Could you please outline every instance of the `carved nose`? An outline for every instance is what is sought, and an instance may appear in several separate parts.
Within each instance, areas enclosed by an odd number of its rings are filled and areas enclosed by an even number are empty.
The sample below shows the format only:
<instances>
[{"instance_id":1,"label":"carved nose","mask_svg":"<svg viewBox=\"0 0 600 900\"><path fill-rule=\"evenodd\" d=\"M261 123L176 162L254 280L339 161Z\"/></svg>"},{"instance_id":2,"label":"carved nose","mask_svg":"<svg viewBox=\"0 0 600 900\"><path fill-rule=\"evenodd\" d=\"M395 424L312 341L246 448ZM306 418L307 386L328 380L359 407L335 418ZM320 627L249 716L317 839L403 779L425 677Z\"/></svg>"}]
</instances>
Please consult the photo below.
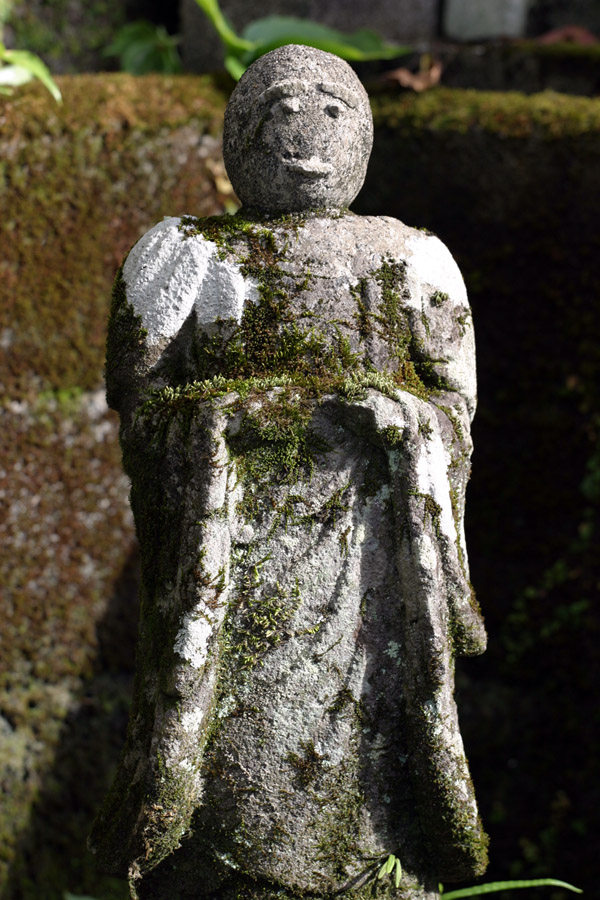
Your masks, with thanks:
<instances>
[{"instance_id":1,"label":"carved nose","mask_svg":"<svg viewBox=\"0 0 600 900\"><path fill-rule=\"evenodd\" d=\"M289 114L296 113L300 111L300 98L295 97L285 99L281 103L281 107L284 112Z\"/></svg>"}]
</instances>

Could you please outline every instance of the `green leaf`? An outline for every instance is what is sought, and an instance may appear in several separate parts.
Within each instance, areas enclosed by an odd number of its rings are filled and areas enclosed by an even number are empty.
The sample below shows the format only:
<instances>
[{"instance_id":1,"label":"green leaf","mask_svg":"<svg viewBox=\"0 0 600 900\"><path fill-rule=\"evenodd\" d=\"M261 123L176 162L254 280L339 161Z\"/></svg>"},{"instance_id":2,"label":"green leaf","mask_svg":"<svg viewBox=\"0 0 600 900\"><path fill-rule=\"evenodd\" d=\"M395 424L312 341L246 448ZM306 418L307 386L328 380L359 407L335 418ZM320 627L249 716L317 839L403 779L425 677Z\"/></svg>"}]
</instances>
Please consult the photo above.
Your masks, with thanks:
<instances>
[{"instance_id":1,"label":"green leaf","mask_svg":"<svg viewBox=\"0 0 600 900\"><path fill-rule=\"evenodd\" d=\"M384 42L379 34L371 29L364 28L343 36L355 46L366 52L380 52L388 48L400 49L399 56L405 52L410 52L411 48L391 44Z\"/></svg>"},{"instance_id":2,"label":"green leaf","mask_svg":"<svg viewBox=\"0 0 600 900\"><path fill-rule=\"evenodd\" d=\"M62 97L59 89L53 79L49 70L39 57L34 54L27 51L13 50L8 50L2 47L2 58L12 66L24 69L31 74L31 76L40 80L58 103L62 102Z\"/></svg>"},{"instance_id":3,"label":"green leaf","mask_svg":"<svg viewBox=\"0 0 600 900\"><path fill-rule=\"evenodd\" d=\"M396 859L394 855L390 854L386 862L385 866L386 870L386 874L390 874L393 870Z\"/></svg>"},{"instance_id":4,"label":"green leaf","mask_svg":"<svg viewBox=\"0 0 600 900\"><path fill-rule=\"evenodd\" d=\"M550 886L557 887L561 887L580 894L584 891L565 882L550 878L540 879L496 882L484 884L443 893L444 900L460 900L460 898L473 897L500 891L507 890Z\"/></svg>"},{"instance_id":5,"label":"green leaf","mask_svg":"<svg viewBox=\"0 0 600 900\"><path fill-rule=\"evenodd\" d=\"M246 70L247 66L242 63L238 56L227 54L224 61L225 67L228 72L235 81L239 80Z\"/></svg>"},{"instance_id":6,"label":"green leaf","mask_svg":"<svg viewBox=\"0 0 600 900\"><path fill-rule=\"evenodd\" d=\"M157 26L145 20L141 20L127 25L120 29L112 42L104 51L104 56L117 56L122 69L130 74L141 75L153 72L172 74L182 71L182 65L177 50L178 36L169 34L163 26Z\"/></svg>"},{"instance_id":7,"label":"green leaf","mask_svg":"<svg viewBox=\"0 0 600 900\"><path fill-rule=\"evenodd\" d=\"M387 858L381 866L378 872L378 875L377 877L380 881L387 873L387 866L389 858L390 857Z\"/></svg>"},{"instance_id":8,"label":"green leaf","mask_svg":"<svg viewBox=\"0 0 600 900\"><path fill-rule=\"evenodd\" d=\"M394 877L395 888L399 888L401 880L402 874L402 869L400 861L397 857L395 863L395 879Z\"/></svg>"},{"instance_id":9,"label":"green leaf","mask_svg":"<svg viewBox=\"0 0 600 900\"><path fill-rule=\"evenodd\" d=\"M236 34L219 7L218 0L195 0L198 5L212 23L225 47L225 67L236 81L250 64L269 51L288 44L299 44L311 46L334 54L351 61L363 61L373 59L395 58L410 52L412 48L385 42L374 32L368 29L361 29L349 35L310 20L284 16L269 16L250 23L244 30L241 38Z\"/></svg>"},{"instance_id":10,"label":"green leaf","mask_svg":"<svg viewBox=\"0 0 600 900\"><path fill-rule=\"evenodd\" d=\"M230 55L239 56L241 52L253 49L252 45L249 41L238 37L229 23L219 8L217 0L196 0L197 4L205 13L217 31L227 50Z\"/></svg>"},{"instance_id":11,"label":"green leaf","mask_svg":"<svg viewBox=\"0 0 600 900\"><path fill-rule=\"evenodd\" d=\"M410 52L410 48L404 46L386 43L374 32L362 29L352 34L345 34L337 30L310 20L284 16L269 16L250 23L243 32L243 37L254 45L254 59L271 49L288 44L303 44L334 53L347 60L362 61L370 59L391 58Z\"/></svg>"},{"instance_id":12,"label":"green leaf","mask_svg":"<svg viewBox=\"0 0 600 900\"><path fill-rule=\"evenodd\" d=\"M141 20L135 22L129 23L118 30L113 40L103 51L103 55L108 57L113 56L119 56L127 50L133 43L147 40L152 35L154 28L151 23L145 20Z\"/></svg>"}]
</instances>

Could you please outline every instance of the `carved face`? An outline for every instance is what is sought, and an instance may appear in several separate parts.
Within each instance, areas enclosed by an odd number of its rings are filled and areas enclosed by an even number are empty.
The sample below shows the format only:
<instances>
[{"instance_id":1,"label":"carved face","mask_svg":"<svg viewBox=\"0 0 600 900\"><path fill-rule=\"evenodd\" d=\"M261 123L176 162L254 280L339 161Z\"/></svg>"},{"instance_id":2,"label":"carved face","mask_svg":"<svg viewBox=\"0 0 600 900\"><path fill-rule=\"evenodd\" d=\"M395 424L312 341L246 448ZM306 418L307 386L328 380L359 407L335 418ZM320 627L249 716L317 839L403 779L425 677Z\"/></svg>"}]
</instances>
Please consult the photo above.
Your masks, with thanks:
<instances>
[{"instance_id":1,"label":"carved face","mask_svg":"<svg viewBox=\"0 0 600 900\"><path fill-rule=\"evenodd\" d=\"M230 179L244 205L268 213L303 211L321 208L338 209L349 205L362 186L372 142L372 121L366 92L348 65L337 57L308 47L292 45L274 51L258 60L246 73L233 94L226 112L224 139L224 159Z\"/></svg>"}]
</instances>

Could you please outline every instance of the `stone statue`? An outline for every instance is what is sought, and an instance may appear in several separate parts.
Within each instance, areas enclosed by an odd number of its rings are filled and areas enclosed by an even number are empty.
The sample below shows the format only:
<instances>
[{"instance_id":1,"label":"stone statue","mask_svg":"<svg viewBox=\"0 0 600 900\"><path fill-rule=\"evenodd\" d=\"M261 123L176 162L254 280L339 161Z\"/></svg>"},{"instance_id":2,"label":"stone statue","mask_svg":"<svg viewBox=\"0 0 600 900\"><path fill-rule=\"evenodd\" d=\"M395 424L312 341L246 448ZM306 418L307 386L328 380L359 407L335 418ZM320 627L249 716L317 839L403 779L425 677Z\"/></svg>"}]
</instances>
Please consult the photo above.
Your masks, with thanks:
<instances>
[{"instance_id":1,"label":"stone statue","mask_svg":"<svg viewBox=\"0 0 600 900\"><path fill-rule=\"evenodd\" d=\"M129 876L133 897L175 900L386 895L423 900L437 897L437 884L482 874L487 855L453 701L454 654L480 654L486 645L483 624L469 581L462 520L475 390L473 330L464 284L450 253L436 237L385 217L358 217L347 210L363 182L373 136L367 93L348 66L335 56L304 46L286 46L259 58L240 81L225 113L225 165L243 206L236 216L166 218L134 245L117 279L110 321L106 375L110 405L121 415L121 441L142 557L143 592L136 682L127 743L115 785L95 825L90 844L106 868ZM400 887L377 874L389 853L403 866Z\"/></svg>"}]
</instances>

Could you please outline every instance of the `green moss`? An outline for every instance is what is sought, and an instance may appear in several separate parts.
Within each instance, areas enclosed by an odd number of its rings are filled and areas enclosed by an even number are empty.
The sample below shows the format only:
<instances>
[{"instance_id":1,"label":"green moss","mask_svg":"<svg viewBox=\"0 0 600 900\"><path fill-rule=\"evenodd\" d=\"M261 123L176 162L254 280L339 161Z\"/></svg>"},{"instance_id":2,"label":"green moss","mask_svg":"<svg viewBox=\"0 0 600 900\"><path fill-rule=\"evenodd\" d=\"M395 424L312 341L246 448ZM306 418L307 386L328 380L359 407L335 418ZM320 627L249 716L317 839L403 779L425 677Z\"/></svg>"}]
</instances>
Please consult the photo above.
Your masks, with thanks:
<instances>
[{"instance_id":1,"label":"green moss","mask_svg":"<svg viewBox=\"0 0 600 900\"><path fill-rule=\"evenodd\" d=\"M410 491L410 494L423 501L423 522L429 516L436 536L440 538L440 524L442 509L432 496L428 494L421 493L417 491Z\"/></svg>"},{"instance_id":2,"label":"green moss","mask_svg":"<svg viewBox=\"0 0 600 900\"><path fill-rule=\"evenodd\" d=\"M277 249L273 232L270 228L263 227L240 210L235 215L217 216L203 218L183 216L178 227L185 239L200 234L217 245L222 250L235 251L240 242L240 238L246 238L249 250L248 259L256 260L263 257L269 264L277 254Z\"/></svg>"},{"instance_id":3,"label":"green moss","mask_svg":"<svg viewBox=\"0 0 600 900\"><path fill-rule=\"evenodd\" d=\"M357 836L360 832L360 818L364 805L364 797L360 788L359 776L344 759L340 764L335 779L330 783L322 802L322 810L320 826L324 837L319 840L315 858L333 869L337 876L343 879L347 878L346 866L349 859L362 857L361 847L357 843Z\"/></svg>"},{"instance_id":4,"label":"green moss","mask_svg":"<svg viewBox=\"0 0 600 900\"><path fill-rule=\"evenodd\" d=\"M423 435L426 440L430 440L433 433L433 429L429 421L420 421L418 426L419 434Z\"/></svg>"},{"instance_id":5,"label":"green moss","mask_svg":"<svg viewBox=\"0 0 600 900\"><path fill-rule=\"evenodd\" d=\"M410 328L406 315L404 291L406 276L406 262L386 259L372 275L380 286L381 290L381 299L378 314L378 320L382 326L383 336L387 341L393 354L401 365L406 360L411 338Z\"/></svg>"},{"instance_id":6,"label":"green moss","mask_svg":"<svg viewBox=\"0 0 600 900\"><path fill-rule=\"evenodd\" d=\"M321 771L324 757L316 752L313 741L301 742L302 754L292 753L288 754L287 760L292 767L296 772L296 781L300 786L305 788L315 780Z\"/></svg>"},{"instance_id":7,"label":"green moss","mask_svg":"<svg viewBox=\"0 0 600 900\"><path fill-rule=\"evenodd\" d=\"M355 315L359 333L364 340L370 336L373 332L373 324L372 317L367 308L364 298L366 294L368 282L367 278L361 278L357 285L351 288L351 292L355 300L357 307L357 311Z\"/></svg>"},{"instance_id":8,"label":"green moss","mask_svg":"<svg viewBox=\"0 0 600 900\"><path fill-rule=\"evenodd\" d=\"M238 469L242 478L253 485L270 484L293 484L301 478L309 478L313 470L316 456L327 451L328 447L315 433L310 425L313 408L305 392L287 388L276 397L265 397L259 413L246 413L237 434L230 436L228 442L232 453L238 462Z\"/></svg>"},{"instance_id":9,"label":"green moss","mask_svg":"<svg viewBox=\"0 0 600 900\"><path fill-rule=\"evenodd\" d=\"M467 785L472 793L473 787L466 761L456 759L448 766L448 750L426 705L412 713L409 725L415 745L412 768L417 798L418 811L431 859L436 861L437 869L444 880L464 880L482 875L487 866L488 837L483 830L479 817L474 818L472 808L465 806L463 785Z\"/></svg>"},{"instance_id":10,"label":"green moss","mask_svg":"<svg viewBox=\"0 0 600 900\"><path fill-rule=\"evenodd\" d=\"M464 440L464 430L461 422L455 411L451 408L438 402L436 402L437 407L446 415L451 424L457 440L462 443Z\"/></svg>"},{"instance_id":11,"label":"green moss","mask_svg":"<svg viewBox=\"0 0 600 900\"><path fill-rule=\"evenodd\" d=\"M397 426L387 426L382 433L386 448L397 449L401 447L403 440L403 431Z\"/></svg>"},{"instance_id":12,"label":"green moss","mask_svg":"<svg viewBox=\"0 0 600 900\"><path fill-rule=\"evenodd\" d=\"M470 322L472 317L472 313L469 309L465 309L464 312L456 314L455 319L457 325L460 333L461 337L465 335L468 326Z\"/></svg>"},{"instance_id":13,"label":"green moss","mask_svg":"<svg viewBox=\"0 0 600 900\"><path fill-rule=\"evenodd\" d=\"M42 86L27 86L12 98L3 98L0 128L0 184L4 187L1 229L3 252L0 283L0 333L15 334L9 354L2 355L0 377L7 391L16 398L39 389L95 389L101 385L110 290L113 274L124 254L145 230L165 216L188 206L210 216L222 208L208 164L218 157L216 149L199 163L195 147L182 151L176 136L181 128L193 127L199 138L220 133L225 98L209 78L111 75L59 77L64 102L59 108Z\"/></svg>"},{"instance_id":14,"label":"green moss","mask_svg":"<svg viewBox=\"0 0 600 900\"><path fill-rule=\"evenodd\" d=\"M428 133L465 134L473 130L506 138L525 138L535 136L543 140L580 136L586 134L597 134L600 129L600 111L596 102L592 99L547 92L528 96L515 92L497 92L440 88L417 96L387 93L371 97L375 128L395 129L397 135Z\"/></svg>"},{"instance_id":15,"label":"green moss","mask_svg":"<svg viewBox=\"0 0 600 900\"><path fill-rule=\"evenodd\" d=\"M301 326L293 309L293 299L307 289L311 279L309 270L298 279L287 274L281 267L287 251L287 241L278 247L274 229L280 226L292 233L302 227L305 218L285 216L274 220L263 220L240 212L234 216L203 219L184 218L180 227L185 237L200 234L217 244L223 257L229 256L238 264L243 275L256 281L259 297L258 302L246 305L239 329L232 323L221 323L217 334L199 335L195 355L199 377L208 377L218 372L230 378L288 374L323 377L328 374L341 373L359 367L359 356L353 352L349 340L335 327L335 337L328 337L317 328Z\"/></svg>"},{"instance_id":16,"label":"green moss","mask_svg":"<svg viewBox=\"0 0 600 900\"><path fill-rule=\"evenodd\" d=\"M319 524L327 528L335 527L341 513L348 511L350 507L348 503L344 502L344 499L350 490L351 486L349 483L334 491L331 495L317 511L308 515L302 516L300 521L310 525L315 524Z\"/></svg>"},{"instance_id":17,"label":"green moss","mask_svg":"<svg viewBox=\"0 0 600 900\"><path fill-rule=\"evenodd\" d=\"M271 587L264 585L260 568L266 562L265 558L249 567L242 578L240 590L231 603L231 612L225 625L223 642L232 667L237 671L255 667L271 647L275 647L291 634L286 631L286 626L293 616L301 601L298 584L288 593L277 583ZM232 676L230 672L226 680L230 680Z\"/></svg>"},{"instance_id":18,"label":"green moss","mask_svg":"<svg viewBox=\"0 0 600 900\"><path fill-rule=\"evenodd\" d=\"M0 811L0 882L2 893L31 900L43 894L57 899L65 889L88 891L99 885L107 897L116 898L115 881L99 876L85 846L85 837L118 755L130 695L130 660L137 604L133 596L125 609L110 605L117 592L113 585L124 571L132 540L126 498L121 496L119 457L114 419L103 414L93 422L86 413L91 397L74 388L43 392L17 415L3 409L3 471L0 475L1 491L13 490L11 524L4 530L0 558L0 593L3 616L0 693L4 729L0 759L0 779L6 795ZM104 652L102 667L96 662L100 643ZM118 635L127 649L118 650ZM110 667L112 676L98 674ZM103 440L94 433L101 428ZM64 805L67 795L74 802ZM93 707L94 717L85 715Z\"/></svg>"},{"instance_id":19,"label":"green moss","mask_svg":"<svg viewBox=\"0 0 600 900\"><path fill-rule=\"evenodd\" d=\"M435 307L440 307L449 300L449 295L445 292L437 290L431 295L429 299L431 305Z\"/></svg>"},{"instance_id":20,"label":"green moss","mask_svg":"<svg viewBox=\"0 0 600 900\"><path fill-rule=\"evenodd\" d=\"M106 62L102 52L113 38L115 33L125 21L125 10L120 0L92 0L88 3L55 0L51 3L46 3L41 0L30 0L16 4L9 4L4 21L14 35L14 47L25 48L40 55L53 71L88 71L105 68Z\"/></svg>"},{"instance_id":21,"label":"green moss","mask_svg":"<svg viewBox=\"0 0 600 900\"><path fill-rule=\"evenodd\" d=\"M148 333L142 326L142 318L136 314L127 301L126 286L123 276L124 260L117 272L113 288L110 312L110 327L107 340L107 356L105 368L105 375L107 387L107 402L112 409L118 407L121 395L120 384L121 378L125 378L127 384L131 379L132 369L143 362L145 354L145 339Z\"/></svg>"}]
</instances>

